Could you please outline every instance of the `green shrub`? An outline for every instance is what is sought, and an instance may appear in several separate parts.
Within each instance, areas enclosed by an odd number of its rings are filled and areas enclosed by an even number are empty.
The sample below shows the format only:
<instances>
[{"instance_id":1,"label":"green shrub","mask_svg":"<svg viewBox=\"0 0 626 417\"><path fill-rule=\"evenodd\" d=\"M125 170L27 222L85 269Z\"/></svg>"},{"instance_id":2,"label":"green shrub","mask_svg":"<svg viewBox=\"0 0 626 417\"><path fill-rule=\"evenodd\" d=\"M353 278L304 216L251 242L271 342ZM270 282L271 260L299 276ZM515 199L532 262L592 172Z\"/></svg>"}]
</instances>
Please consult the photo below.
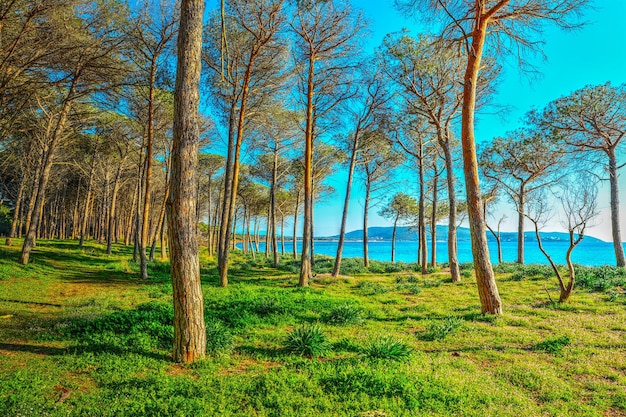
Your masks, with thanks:
<instances>
[{"instance_id":1,"label":"green shrub","mask_svg":"<svg viewBox=\"0 0 626 417\"><path fill-rule=\"evenodd\" d=\"M328 324L339 325L357 324L363 322L363 313L361 308L356 305L348 303L344 303L333 308L327 313L322 316L322 321Z\"/></svg>"},{"instance_id":2,"label":"green shrub","mask_svg":"<svg viewBox=\"0 0 626 417\"><path fill-rule=\"evenodd\" d=\"M232 336L228 328L219 320L211 319L206 322L207 354L215 356L220 353L224 353L233 349L233 343Z\"/></svg>"},{"instance_id":3,"label":"green shrub","mask_svg":"<svg viewBox=\"0 0 626 417\"><path fill-rule=\"evenodd\" d=\"M389 292L389 289L380 283L376 282L366 281L359 281L356 286L361 292L368 295L372 295L383 294Z\"/></svg>"},{"instance_id":4,"label":"green shrub","mask_svg":"<svg viewBox=\"0 0 626 417\"><path fill-rule=\"evenodd\" d=\"M151 302L146 304L139 305L136 310L121 311L94 319L80 319L67 326L64 331L68 337L75 339L79 344L94 350L105 351L125 351L129 350L152 351L160 349L170 349L173 342L173 308L170 304Z\"/></svg>"},{"instance_id":5,"label":"green shrub","mask_svg":"<svg viewBox=\"0 0 626 417\"><path fill-rule=\"evenodd\" d=\"M420 339L428 341L441 340L445 338L449 335L459 330L463 326L464 322L462 318L454 316L448 316L443 319L430 322L427 328L427 330L420 335Z\"/></svg>"},{"instance_id":6,"label":"green shrub","mask_svg":"<svg viewBox=\"0 0 626 417\"><path fill-rule=\"evenodd\" d=\"M343 275L354 275L366 273L367 271L363 263L363 260L359 258L347 258L342 261L340 269L340 273Z\"/></svg>"},{"instance_id":7,"label":"green shrub","mask_svg":"<svg viewBox=\"0 0 626 417\"><path fill-rule=\"evenodd\" d=\"M590 267L575 265L576 271L576 287L599 292L604 292L613 288L620 287L626 287L626 269L607 265L596 267Z\"/></svg>"},{"instance_id":8,"label":"green shrub","mask_svg":"<svg viewBox=\"0 0 626 417\"><path fill-rule=\"evenodd\" d=\"M566 336L560 336L562 337L549 338L542 342L538 343L533 346L533 350L538 351L542 351L556 355L560 355L564 347L570 345L570 339Z\"/></svg>"},{"instance_id":9,"label":"green shrub","mask_svg":"<svg viewBox=\"0 0 626 417\"><path fill-rule=\"evenodd\" d=\"M425 288L438 287L442 285L442 283L441 279L432 279L434 280L425 279L423 285Z\"/></svg>"},{"instance_id":10,"label":"green shrub","mask_svg":"<svg viewBox=\"0 0 626 417\"><path fill-rule=\"evenodd\" d=\"M316 323L311 325L303 325L292 330L288 335L285 341L284 346L285 350L289 353L312 358L324 355L330 348L328 341L320 326Z\"/></svg>"},{"instance_id":11,"label":"green shrub","mask_svg":"<svg viewBox=\"0 0 626 417\"><path fill-rule=\"evenodd\" d=\"M421 293L421 288L419 285L412 283L407 283L405 284L400 284L396 286L397 290L402 291L406 291L414 295Z\"/></svg>"},{"instance_id":12,"label":"green shrub","mask_svg":"<svg viewBox=\"0 0 626 417\"><path fill-rule=\"evenodd\" d=\"M388 336L382 336L376 338L363 348L363 354L369 358L374 359L387 359L399 361L408 359L408 358L412 352L412 348L401 340L398 340Z\"/></svg>"}]
</instances>

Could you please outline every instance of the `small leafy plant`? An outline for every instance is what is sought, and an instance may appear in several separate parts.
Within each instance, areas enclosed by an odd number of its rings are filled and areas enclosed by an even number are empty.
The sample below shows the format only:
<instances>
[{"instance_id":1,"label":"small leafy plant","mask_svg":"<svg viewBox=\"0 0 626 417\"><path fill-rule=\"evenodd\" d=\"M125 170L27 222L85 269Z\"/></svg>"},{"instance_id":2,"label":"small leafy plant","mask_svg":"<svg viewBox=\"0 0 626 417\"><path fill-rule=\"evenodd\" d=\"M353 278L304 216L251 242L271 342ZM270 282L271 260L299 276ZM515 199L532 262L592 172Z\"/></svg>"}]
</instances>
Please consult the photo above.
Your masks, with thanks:
<instances>
[{"instance_id":1,"label":"small leafy plant","mask_svg":"<svg viewBox=\"0 0 626 417\"><path fill-rule=\"evenodd\" d=\"M462 318L454 316L448 316L441 320L436 321L432 321L428 326L426 331L420 335L420 339L428 341L440 340L444 339L449 335L459 330L463 326L464 322Z\"/></svg>"},{"instance_id":2,"label":"small leafy plant","mask_svg":"<svg viewBox=\"0 0 626 417\"><path fill-rule=\"evenodd\" d=\"M289 333L284 343L284 347L286 351L292 354L314 358L325 355L330 348L327 338L318 323L310 325L304 325L296 328Z\"/></svg>"},{"instance_id":3,"label":"small leafy plant","mask_svg":"<svg viewBox=\"0 0 626 417\"><path fill-rule=\"evenodd\" d=\"M400 361L408 359L412 352L412 349L409 345L402 341L388 336L380 336L363 348L363 354L369 358L374 359L387 359L396 361Z\"/></svg>"},{"instance_id":4,"label":"small leafy plant","mask_svg":"<svg viewBox=\"0 0 626 417\"><path fill-rule=\"evenodd\" d=\"M339 325L360 324L363 320L363 313L361 308L353 304L347 303L336 306L327 313L322 316L322 320L328 324Z\"/></svg>"}]
</instances>

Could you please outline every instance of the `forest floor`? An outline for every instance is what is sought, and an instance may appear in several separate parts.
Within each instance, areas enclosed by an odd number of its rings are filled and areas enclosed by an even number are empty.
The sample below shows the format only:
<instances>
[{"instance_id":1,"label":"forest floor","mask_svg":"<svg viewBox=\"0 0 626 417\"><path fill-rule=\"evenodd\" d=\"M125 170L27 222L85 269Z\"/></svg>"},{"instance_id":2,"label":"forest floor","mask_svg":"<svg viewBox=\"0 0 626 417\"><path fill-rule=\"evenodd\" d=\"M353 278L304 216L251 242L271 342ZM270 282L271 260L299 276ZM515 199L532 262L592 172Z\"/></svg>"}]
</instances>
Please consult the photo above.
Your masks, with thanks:
<instances>
[{"instance_id":1,"label":"forest floor","mask_svg":"<svg viewBox=\"0 0 626 417\"><path fill-rule=\"evenodd\" d=\"M75 241L40 241L27 267L16 264L20 241L13 247L0 246L0 416L502 416L626 416L626 279L621 275L607 283L576 290L567 305L550 302L547 291L557 298L556 279L537 266L501 266L497 277L505 312L500 317L481 315L475 283L468 265L463 267L464 282L452 284L444 269L425 276L393 265L378 264L385 272L355 274L335 279L324 273L330 261L318 261L318 274L309 288L298 288L295 261L285 261L278 270L270 268L262 256L255 261L235 253L228 288L219 288L214 262L205 256L201 266L209 355L207 359L186 367L171 362L170 351L173 336L169 263L150 263L150 280L141 282L129 248L115 246L114 255L105 255L104 246L89 242L82 250Z\"/></svg>"}]
</instances>

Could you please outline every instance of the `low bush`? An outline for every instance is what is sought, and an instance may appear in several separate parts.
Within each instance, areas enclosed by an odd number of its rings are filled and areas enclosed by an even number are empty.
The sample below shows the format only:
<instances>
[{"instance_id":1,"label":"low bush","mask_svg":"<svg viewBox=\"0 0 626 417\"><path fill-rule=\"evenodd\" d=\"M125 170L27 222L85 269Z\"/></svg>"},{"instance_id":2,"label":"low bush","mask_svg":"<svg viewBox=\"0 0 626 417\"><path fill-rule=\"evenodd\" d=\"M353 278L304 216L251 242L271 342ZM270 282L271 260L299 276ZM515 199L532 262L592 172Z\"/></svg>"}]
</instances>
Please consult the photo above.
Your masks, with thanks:
<instances>
[{"instance_id":1,"label":"low bush","mask_svg":"<svg viewBox=\"0 0 626 417\"><path fill-rule=\"evenodd\" d=\"M412 352L412 349L409 345L402 341L389 336L382 336L375 339L363 348L363 354L367 357L373 359L386 359L400 361L408 359Z\"/></svg>"},{"instance_id":2,"label":"low bush","mask_svg":"<svg viewBox=\"0 0 626 417\"><path fill-rule=\"evenodd\" d=\"M328 312L322 315L322 321L328 324L339 325L358 324L363 321L363 312L361 308L354 304L347 303L336 306Z\"/></svg>"},{"instance_id":3,"label":"low bush","mask_svg":"<svg viewBox=\"0 0 626 417\"><path fill-rule=\"evenodd\" d=\"M441 320L430 321L426 331L419 335L420 339L428 341L432 341L445 339L449 335L457 331L463 327L464 321L462 318L454 316L448 316Z\"/></svg>"},{"instance_id":4,"label":"low bush","mask_svg":"<svg viewBox=\"0 0 626 417\"><path fill-rule=\"evenodd\" d=\"M313 324L311 325L305 325L295 328L288 334L284 344L284 348L289 353L314 358L324 355L330 349L330 345L325 334L318 324Z\"/></svg>"}]
</instances>

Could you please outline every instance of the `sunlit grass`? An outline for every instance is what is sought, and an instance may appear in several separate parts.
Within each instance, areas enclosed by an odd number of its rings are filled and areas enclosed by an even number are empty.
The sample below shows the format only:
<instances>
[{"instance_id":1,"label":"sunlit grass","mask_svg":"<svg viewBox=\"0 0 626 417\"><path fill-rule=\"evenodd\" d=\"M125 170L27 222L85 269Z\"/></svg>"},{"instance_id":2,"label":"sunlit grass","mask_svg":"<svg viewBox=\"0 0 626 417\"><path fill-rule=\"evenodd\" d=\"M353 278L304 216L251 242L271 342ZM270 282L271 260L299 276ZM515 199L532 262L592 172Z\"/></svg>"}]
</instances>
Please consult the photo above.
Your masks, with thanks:
<instances>
[{"instance_id":1,"label":"sunlit grass","mask_svg":"<svg viewBox=\"0 0 626 417\"><path fill-rule=\"evenodd\" d=\"M210 356L191 366L174 365L169 358L172 335L169 263L150 263L150 280L140 281L136 264L132 262L132 248L115 245L113 255L106 255L104 246L89 241L82 251L74 241L40 241L28 266L16 264L20 241L0 252L0 415L199 416L361 416L431 415L436 416L594 416L626 414L626 301L621 273L609 268L584 271L584 285L576 289L568 305L551 303L546 291L557 294L556 281L539 267L499 266L498 281L506 312L499 317L481 315L474 281L465 275L462 283L452 284L444 269L423 277L413 265L395 266L378 263L368 270L359 266L359 260L347 260L345 275L337 280L327 275L329 261L318 262L318 275L307 289L297 288L297 262L284 260L278 270L271 270L261 254L257 262L234 252L228 289L219 287L214 260L203 253L201 266L206 319L209 324ZM318 351L289 352L284 343L299 329L314 329L313 346L322 339L323 355ZM302 345L312 347L305 336ZM70 395L60 400L65 389Z\"/></svg>"}]
</instances>

